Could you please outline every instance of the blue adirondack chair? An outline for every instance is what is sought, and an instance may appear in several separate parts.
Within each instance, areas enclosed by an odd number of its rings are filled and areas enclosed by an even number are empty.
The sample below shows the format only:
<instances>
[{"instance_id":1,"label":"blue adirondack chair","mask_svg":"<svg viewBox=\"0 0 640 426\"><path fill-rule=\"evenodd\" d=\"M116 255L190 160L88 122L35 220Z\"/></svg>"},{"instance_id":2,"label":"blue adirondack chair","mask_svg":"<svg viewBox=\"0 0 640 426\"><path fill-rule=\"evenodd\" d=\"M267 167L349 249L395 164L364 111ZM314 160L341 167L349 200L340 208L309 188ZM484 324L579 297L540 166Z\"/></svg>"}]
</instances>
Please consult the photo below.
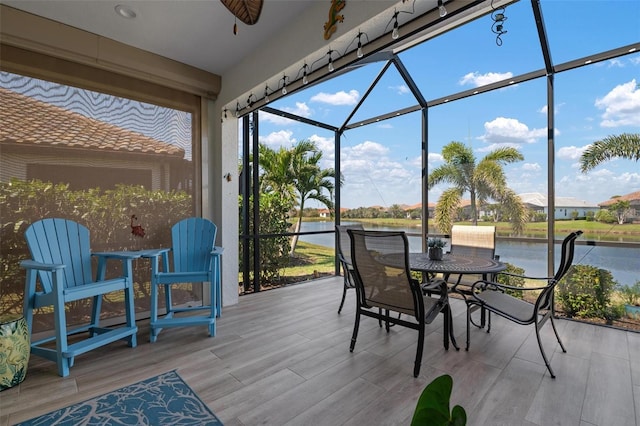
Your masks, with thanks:
<instances>
[{"instance_id":1,"label":"blue adirondack chair","mask_svg":"<svg viewBox=\"0 0 640 426\"><path fill-rule=\"evenodd\" d=\"M28 227L25 236L32 258L21 262L21 266L26 269L24 312L30 335L32 331L34 309L51 306L53 310L55 335L31 342L31 353L56 362L59 375L63 377L67 376L76 356L121 339L125 340L130 347L135 347L137 343L136 337L137 329L135 321L132 267L132 259L139 258L139 254L125 252L111 253L91 253L89 232L86 227L70 220L51 218L38 221ZM121 327L105 328L99 326L102 295L118 291L124 291L126 324ZM65 304L85 298L92 298L92 310L90 323L71 328L67 326L65 315ZM118 259L122 261L122 275L112 279L105 279L107 259ZM68 336L86 332L90 335L87 338L68 344ZM98 265L95 281L92 277L91 256L98 256ZM55 340L55 349L42 345Z\"/></svg>"},{"instance_id":2,"label":"blue adirondack chair","mask_svg":"<svg viewBox=\"0 0 640 426\"><path fill-rule=\"evenodd\" d=\"M221 313L220 257L224 249L215 246L215 241L217 229L216 225L207 219L194 217L185 219L175 224L172 228L172 247L164 249L143 251L142 256L151 258L151 326L150 341L155 342L160 331L165 327L175 327L207 325L211 337L215 336L216 328L216 319ZM187 307L174 307L171 292L172 285L186 283L203 285L209 282L209 300L203 300L203 305ZM163 317L158 318L159 304L159 286L164 290L166 313ZM194 311L205 310L207 315L186 315L176 316L177 313ZM170 267L170 258L172 258L172 267Z\"/></svg>"}]
</instances>

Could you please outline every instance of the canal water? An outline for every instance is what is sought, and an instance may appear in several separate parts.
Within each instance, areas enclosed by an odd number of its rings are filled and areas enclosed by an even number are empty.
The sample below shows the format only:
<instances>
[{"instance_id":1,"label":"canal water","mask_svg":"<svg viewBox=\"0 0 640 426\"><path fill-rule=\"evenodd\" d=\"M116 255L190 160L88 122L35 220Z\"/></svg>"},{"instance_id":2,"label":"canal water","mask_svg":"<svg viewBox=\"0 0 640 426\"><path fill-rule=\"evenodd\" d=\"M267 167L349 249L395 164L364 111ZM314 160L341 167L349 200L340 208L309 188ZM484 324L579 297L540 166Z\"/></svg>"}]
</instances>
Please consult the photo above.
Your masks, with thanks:
<instances>
[{"instance_id":1,"label":"canal water","mask_svg":"<svg viewBox=\"0 0 640 426\"><path fill-rule=\"evenodd\" d=\"M631 249L623 247L593 246L577 245L575 250L574 264L592 265L610 271L617 282L624 285L631 285L640 280L640 249ZM496 255L500 256L501 261L507 262L524 269L527 276L547 276L546 258L546 244L514 241L499 239L496 243ZM335 241L335 234L301 235L299 240L328 247L334 247ZM331 222L303 222L301 232L333 231L335 225ZM409 229L396 227L375 226L368 224L364 228L379 230L402 230L408 233L420 233L420 228ZM410 251L422 251L421 236L408 236ZM556 245L556 265L558 264L560 252L560 245ZM341 225L347 225L353 222L342 221Z\"/></svg>"}]
</instances>

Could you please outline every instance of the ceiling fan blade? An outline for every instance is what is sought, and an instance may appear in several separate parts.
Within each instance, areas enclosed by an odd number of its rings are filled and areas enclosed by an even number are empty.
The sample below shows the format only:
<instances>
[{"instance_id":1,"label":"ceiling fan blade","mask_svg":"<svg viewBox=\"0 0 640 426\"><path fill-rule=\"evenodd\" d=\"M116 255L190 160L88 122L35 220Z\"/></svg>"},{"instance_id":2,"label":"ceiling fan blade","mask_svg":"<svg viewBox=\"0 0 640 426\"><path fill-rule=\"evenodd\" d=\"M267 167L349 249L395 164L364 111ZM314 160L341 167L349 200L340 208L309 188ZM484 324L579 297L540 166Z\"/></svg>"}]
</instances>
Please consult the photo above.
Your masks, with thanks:
<instances>
[{"instance_id":1,"label":"ceiling fan blade","mask_svg":"<svg viewBox=\"0 0 640 426\"><path fill-rule=\"evenodd\" d=\"M263 0L220 0L223 5L239 20L248 25L252 25L258 22L263 3Z\"/></svg>"}]
</instances>

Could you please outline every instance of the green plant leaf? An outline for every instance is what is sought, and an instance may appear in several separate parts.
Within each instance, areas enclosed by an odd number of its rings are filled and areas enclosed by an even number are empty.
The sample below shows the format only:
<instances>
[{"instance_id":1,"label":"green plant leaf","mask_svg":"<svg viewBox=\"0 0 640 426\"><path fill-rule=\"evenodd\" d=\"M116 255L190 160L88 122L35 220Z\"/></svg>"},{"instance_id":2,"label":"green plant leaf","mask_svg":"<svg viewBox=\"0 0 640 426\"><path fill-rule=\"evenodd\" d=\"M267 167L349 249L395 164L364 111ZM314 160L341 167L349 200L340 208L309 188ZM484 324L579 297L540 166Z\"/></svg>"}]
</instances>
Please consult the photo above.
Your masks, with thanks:
<instances>
[{"instance_id":1,"label":"green plant leaf","mask_svg":"<svg viewBox=\"0 0 640 426\"><path fill-rule=\"evenodd\" d=\"M424 425L443 426L451 424L459 424L464 425L464 423L451 423L451 416L449 412L449 401L452 389L453 383L451 376L446 374L436 378L425 387L418 401L411 424L413 426ZM466 415L462 409L463 415L463 422L466 422Z\"/></svg>"},{"instance_id":2,"label":"green plant leaf","mask_svg":"<svg viewBox=\"0 0 640 426\"><path fill-rule=\"evenodd\" d=\"M457 405L452 408L450 425L457 426L465 426L466 424L467 419L466 412L463 407Z\"/></svg>"}]
</instances>

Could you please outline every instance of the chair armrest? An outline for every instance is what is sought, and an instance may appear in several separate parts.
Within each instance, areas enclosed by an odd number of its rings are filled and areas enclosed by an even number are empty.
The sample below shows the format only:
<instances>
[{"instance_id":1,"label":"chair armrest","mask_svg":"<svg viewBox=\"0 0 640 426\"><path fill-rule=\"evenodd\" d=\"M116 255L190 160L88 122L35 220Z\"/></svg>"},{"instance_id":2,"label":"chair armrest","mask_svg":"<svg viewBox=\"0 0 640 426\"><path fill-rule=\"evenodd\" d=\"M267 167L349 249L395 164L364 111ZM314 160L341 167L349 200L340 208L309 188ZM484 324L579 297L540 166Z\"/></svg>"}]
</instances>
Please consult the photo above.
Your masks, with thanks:
<instances>
[{"instance_id":1,"label":"chair armrest","mask_svg":"<svg viewBox=\"0 0 640 426\"><path fill-rule=\"evenodd\" d=\"M91 254L94 256L106 259L124 259L122 260L131 259L135 259L141 257L140 253L133 251L116 251L112 252L95 252Z\"/></svg>"},{"instance_id":2,"label":"chair armrest","mask_svg":"<svg viewBox=\"0 0 640 426\"><path fill-rule=\"evenodd\" d=\"M495 282L483 280L479 280L472 284L471 288L471 292L475 294L475 290L479 290L484 291L488 289L499 291L509 290L520 291L524 291L543 290L549 286L533 287L524 287L512 286ZM548 282L551 283L552 279Z\"/></svg>"},{"instance_id":3,"label":"chair armrest","mask_svg":"<svg viewBox=\"0 0 640 426\"><path fill-rule=\"evenodd\" d=\"M211 252L212 255L220 255L224 252L224 248L219 246L214 246L214 248Z\"/></svg>"},{"instance_id":4,"label":"chair armrest","mask_svg":"<svg viewBox=\"0 0 640 426\"><path fill-rule=\"evenodd\" d=\"M20 266L25 269L30 269L48 271L52 272L53 271L62 269L67 266L63 264L47 264L39 262L32 260L24 260L20 262Z\"/></svg>"},{"instance_id":5,"label":"chair armrest","mask_svg":"<svg viewBox=\"0 0 640 426\"><path fill-rule=\"evenodd\" d=\"M171 249L169 248L160 248L158 249L148 249L139 251L140 257L145 258L151 258L159 256L167 253L171 251Z\"/></svg>"},{"instance_id":6,"label":"chair armrest","mask_svg":"<svg viewBox=\"0 0 640 426\"><path fill-rule=\"evenodd\" d=\"M428 282L421 285L421 287L423 294L428 294L431 292L436 292L440 294L440 299L444 299L448 297L448 287L446 281L439 279L433 279Z\"/></svg>"}]
</instances>

